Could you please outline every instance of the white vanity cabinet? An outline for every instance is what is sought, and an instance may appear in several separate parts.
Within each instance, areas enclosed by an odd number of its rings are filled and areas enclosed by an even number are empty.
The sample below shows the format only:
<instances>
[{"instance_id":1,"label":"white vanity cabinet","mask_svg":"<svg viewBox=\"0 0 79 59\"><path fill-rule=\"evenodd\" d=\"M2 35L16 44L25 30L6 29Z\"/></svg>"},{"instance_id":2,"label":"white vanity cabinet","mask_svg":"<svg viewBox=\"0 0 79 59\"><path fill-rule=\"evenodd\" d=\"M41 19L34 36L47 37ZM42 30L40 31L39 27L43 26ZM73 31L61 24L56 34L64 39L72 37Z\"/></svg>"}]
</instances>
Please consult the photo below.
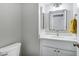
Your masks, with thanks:
<instances>
[{"instance_id":1,"label":"white vanity cabinet","mask_svg":"<svg viewBox=\"0 0 79 59\"><path fill-rule=\"evenodd\" d=\"M76 56L77 52L76 54L76 47L73 46L73 43L75 42L70 42L60 41L47 39L40 39L40 55L43 56Z\"/></svg>"},{"instance_id":2,"label":"white vanity cabinet","mask_svg":"<svg viewBox=\"0 0 79 59\"><path fill-rule=\"evenodd\" d=\"M43 46L42 49L42 54L40 55L45 56L75 56L77 54L75 53L77 52L68 50L57 48L47 47Z\"/></svg>"}]
</instances>

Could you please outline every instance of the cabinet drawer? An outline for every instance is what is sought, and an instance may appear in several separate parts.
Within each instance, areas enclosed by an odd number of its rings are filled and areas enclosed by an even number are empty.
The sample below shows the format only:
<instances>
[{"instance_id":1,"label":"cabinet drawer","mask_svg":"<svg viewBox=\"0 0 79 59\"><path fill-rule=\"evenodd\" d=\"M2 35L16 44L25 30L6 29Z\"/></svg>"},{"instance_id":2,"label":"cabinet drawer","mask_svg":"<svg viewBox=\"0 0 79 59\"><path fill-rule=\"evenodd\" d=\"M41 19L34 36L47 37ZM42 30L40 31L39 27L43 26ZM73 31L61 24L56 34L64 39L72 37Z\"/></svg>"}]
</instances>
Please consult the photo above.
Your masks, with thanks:
<instances>
[{"instance_id":1,"label":"cabinet drawer","mask_svg":"<svg viewBox=\"0 0 79 59\"><path fill-rule=\"evenodd\" d=\"M78 54L74 51L71 51L67 50L58 49L58 56L76 56Z\"/></svg>"},{"instance_id":2,"label":"cabinet drawer","mask_svg":"<svg viewBox=\"0 0 79 59\"><path fill-rule=\"evenodd\" d=\"M41 39L40 42L40 46L45 46L43 45L48 46L59 48L69 50L76 51L76 47L73 46L73 44L74 42L63 41L57 40L44 39Z\"/></svg>"},{"instance_id":3,"label":"cabinet drawer","mask_svg":"<svg viewBox=\"0 0 79 59\"><path fill-rule=\"evenodd\" d=\"M51 48L47 47L43 46L45 47L42 47L41 54L43 56L57 56L56 49L55 48Z\"/></svg>"}]
</instances>

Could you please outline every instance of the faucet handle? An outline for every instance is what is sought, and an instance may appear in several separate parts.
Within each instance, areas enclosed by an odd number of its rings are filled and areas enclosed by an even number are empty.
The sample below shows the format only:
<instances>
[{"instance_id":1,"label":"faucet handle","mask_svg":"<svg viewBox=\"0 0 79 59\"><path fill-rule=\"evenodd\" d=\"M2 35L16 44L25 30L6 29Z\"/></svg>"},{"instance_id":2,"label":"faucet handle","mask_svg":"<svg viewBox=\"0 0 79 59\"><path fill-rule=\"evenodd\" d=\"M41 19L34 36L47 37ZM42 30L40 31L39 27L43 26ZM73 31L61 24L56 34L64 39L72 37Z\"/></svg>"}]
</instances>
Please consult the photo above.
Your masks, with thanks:
<instances>
[{"instance_id":1,"label":"faucet handle","mask_svg":"<svg viewBox=\"0 0 79 59\"><path fill-rule=\"evenodd\" d=\"M75 47L78 47L79 49L79 44L77 43L73 43L74 48Z\"/></svg>"}]
</instances>

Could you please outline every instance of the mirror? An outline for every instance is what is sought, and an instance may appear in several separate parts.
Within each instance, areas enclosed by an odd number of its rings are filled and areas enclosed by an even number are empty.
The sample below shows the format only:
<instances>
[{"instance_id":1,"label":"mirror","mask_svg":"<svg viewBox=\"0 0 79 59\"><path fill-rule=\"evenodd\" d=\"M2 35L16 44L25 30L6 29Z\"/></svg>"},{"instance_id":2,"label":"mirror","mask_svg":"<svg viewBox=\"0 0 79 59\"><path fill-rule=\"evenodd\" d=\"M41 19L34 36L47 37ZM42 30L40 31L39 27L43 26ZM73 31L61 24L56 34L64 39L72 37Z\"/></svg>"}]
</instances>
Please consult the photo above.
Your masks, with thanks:
<instances>
[{"instance_id":1,"label":"mirror","mask_svg":"<svg viewBox=\"0 0 79 59\"><path fill-rule=\"evenodd\" d=\"M62 31L60 32L65 31L67 30L67 20L66 18L67 14L66 16L67 11L65 9L63 10L51 11L49 11L49 30L53 31L54 32L59 32Z\"/></svg>"}]
</instances>

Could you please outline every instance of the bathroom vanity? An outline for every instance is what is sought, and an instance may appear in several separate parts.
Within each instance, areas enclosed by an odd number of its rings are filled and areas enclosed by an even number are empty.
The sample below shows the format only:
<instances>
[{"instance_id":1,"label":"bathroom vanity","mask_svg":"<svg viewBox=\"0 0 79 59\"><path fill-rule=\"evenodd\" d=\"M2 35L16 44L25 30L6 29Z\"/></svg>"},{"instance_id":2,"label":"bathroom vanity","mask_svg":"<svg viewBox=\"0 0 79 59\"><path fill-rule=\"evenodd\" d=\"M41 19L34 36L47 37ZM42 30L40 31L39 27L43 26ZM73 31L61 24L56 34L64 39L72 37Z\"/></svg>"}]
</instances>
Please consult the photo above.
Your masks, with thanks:
<instances>
[{"instance_id":1,"label":"bathroom vanity","mask_svg":"<svg viewBox=\"0 0 79 59\"><path fill-rule=\"evenodd\" d=\"M77 12L73 10L77 7L74 6L77 5L73 3L69 3L65 4L67 3L60 4L61 3L57 4L58 5L60 6L58 7L57 5L56 7L56 3L52 4L54 3L50 4L52 3L48 4L39 4L39 22L38 20L39 24L39 32L40 46L40 55L43 56L75 56L79 55L79 51L78 53L79 49L79 46L78 48L79 44L78 45L79 41L78 38L79 40L78 35L79 34L73 34L68 32L69 24L70 19L74 16L72 15L76 13ZM77 32L79 32L78 30Z\"/></svg>"},{"instance_id":2,"label":"bathroom vanity","mask_svg":"<svg viewBox=\"0 0 79 59\"><path fill-rule=\"evenodd\" d=\"M76 47L73 46L73 43L75 42L71 42L59 41L47 39L48 40L44 39L41 39L40 42L40 54L43 56L76 56L77 55L76 51Z\"/></svg>"},{"instance_id":3,"label":"bathroom vanity","mask_svg":"<svg viewBox=\"0 0 79 59\"><path fill-rule=\"evenodd\" d=\"M41 36L40 39L40 55L45 56L76 56L77 54L77 48L76 50L77 47L73 45L76 44L76 42L75 38L65 37L67 38L63 37L62 38L58 37L49 38L45 37L47 38Z\"/></svg>"}]
</instances>

